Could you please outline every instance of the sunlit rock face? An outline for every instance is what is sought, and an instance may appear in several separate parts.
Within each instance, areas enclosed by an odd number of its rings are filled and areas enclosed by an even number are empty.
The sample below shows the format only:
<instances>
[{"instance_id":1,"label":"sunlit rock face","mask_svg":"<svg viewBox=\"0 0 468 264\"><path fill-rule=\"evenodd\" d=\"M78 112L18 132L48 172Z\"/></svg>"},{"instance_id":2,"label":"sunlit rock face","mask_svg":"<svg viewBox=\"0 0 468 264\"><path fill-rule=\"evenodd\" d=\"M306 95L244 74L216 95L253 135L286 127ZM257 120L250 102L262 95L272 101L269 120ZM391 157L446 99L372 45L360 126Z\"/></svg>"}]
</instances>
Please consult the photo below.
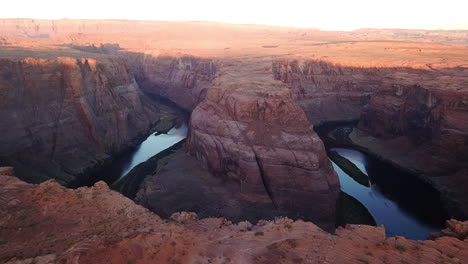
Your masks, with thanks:
<instances>
[{"instance_id":1,"label":"sunlit rock face","mask_svg":"<svg viewBox=\"0 0 468 264\"><path fill-rule=\"evenodd\" d=\"M136 82L125 66L124 61L116 58L108 58L104 60L64 58L42 59L0 60L0 114L1 124L0 155L12 158L26 167L32 166L38 171L42 171L49 177L55 177L62 182L69 182L89 168L94 166L130 145L133 139L146 132L158 119L158 108L140 91ZM27 180L37 182L45 179L41 177L33 177Z\"/></svg>"},{"instance_id":2,"label":"sunlit rock face","mask_svg":"<svg viewBox=\"0 0 468 264\"><path fill-rule=\"evenodd\" d=\"M252 199L261 201L270 200L276 207L313 221L329 229L332 228L335 215L335 206L339 189L338 179L327 157L323 144L314 131L301 108L297 106L289 89L282 83L273 79L271 72L262 70L264 65L251 65L236 60L227 66L221 68L209 89L205 100L196 107L192 114L190 123L191 131L188 143L189 151L194 155L211 171L216 175L235 182L240 185L241 192Z\"/></svg>"}]
</instances>

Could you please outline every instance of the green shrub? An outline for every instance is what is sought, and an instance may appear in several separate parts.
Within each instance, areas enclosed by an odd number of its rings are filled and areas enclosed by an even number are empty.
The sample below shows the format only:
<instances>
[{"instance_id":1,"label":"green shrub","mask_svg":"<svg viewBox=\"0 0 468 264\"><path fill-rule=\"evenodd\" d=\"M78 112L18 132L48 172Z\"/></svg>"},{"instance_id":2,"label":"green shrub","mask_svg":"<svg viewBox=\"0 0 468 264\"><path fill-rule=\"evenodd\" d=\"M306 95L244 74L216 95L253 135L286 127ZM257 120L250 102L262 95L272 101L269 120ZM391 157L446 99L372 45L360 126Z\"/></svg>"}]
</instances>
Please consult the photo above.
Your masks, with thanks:
<instances>
[{"instance_id":1,"label":"green shrub","mask_svg":"<svg viewBox=\"0 0 468 264\"><path fill-rule=\"evenodd\" d=\"M402 245L398 244L394 246L396 247L395 248L400 251L403 252L407 251L406 250L406 247Z\"/></svg>"}]
</instances>

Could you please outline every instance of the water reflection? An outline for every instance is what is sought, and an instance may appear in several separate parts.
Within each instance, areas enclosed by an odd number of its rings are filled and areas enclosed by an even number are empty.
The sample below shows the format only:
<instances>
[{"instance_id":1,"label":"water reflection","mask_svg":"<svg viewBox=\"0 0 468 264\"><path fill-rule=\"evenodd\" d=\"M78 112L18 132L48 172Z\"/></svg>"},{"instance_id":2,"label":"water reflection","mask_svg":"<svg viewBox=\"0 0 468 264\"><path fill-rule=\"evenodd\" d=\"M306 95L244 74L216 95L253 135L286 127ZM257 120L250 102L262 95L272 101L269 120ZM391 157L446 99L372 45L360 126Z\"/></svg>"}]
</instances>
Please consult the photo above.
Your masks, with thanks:
<instances>
[{"instance_id":1,"label":"water reflection","mask_svg":"<svg viewBox=\"0 0 468 264\"><path fill-rule=\"evenodd\" d=\"M364 173L369 176L371 184L370 187L363 186L349 176L334 163L333 166L339 177L342 191L359 200L368 210L373 217L378 225L384 225L388 236L403 236L413 239L425 239L431 233L440 230L443 226L444 220L448 218L441 204L439 195L432 187L413 176L401 172L381 162L372 159L360 152L352 150L340 148L331 148L335 151L353 163Z\"/></svg>"},{"instance_id":2,"label":"water reflection","mask_svg":"<svg viewBox=\"0 0 468 264\"><path fill-rule=\"evenodd\" d=\"M167 134L161 134L157 135L153 134L149 136L146 140L141 143L124 166L123 170L120 174L119 179L123 178L127 174L135 167L141 163L144 162L160 152L172 146L177 143L186 138L188 129L186 124L184 122L180 127L176 128L172 128Z\"/></svg>"}]
</instances>

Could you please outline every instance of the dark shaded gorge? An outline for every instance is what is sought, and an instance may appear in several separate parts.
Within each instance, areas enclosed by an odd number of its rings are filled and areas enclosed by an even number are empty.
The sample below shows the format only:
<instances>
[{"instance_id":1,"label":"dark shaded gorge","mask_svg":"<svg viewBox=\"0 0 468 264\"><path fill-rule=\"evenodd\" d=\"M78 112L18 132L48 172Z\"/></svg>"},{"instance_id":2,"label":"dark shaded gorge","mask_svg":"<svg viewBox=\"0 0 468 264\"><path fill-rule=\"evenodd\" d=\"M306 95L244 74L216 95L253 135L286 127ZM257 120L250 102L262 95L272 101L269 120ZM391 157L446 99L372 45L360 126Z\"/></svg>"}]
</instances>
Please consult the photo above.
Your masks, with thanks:
<instances>
[{"instance_id":1,"label":"dark shaded gorge","mask_svg":"<svg viewBox=\"0 0 468 264\"><path fill-rule=\"evenodd\" d=\"M340 125L336 123L316 128L319 135L324 141L328 152L333 152L352 163L363 173L368 176L369 186L360 183L352 177L341 168L333 162L333 166L339 177L342 191L359 201L371 214L377 225L384 225L388 236L402 236L412 239L426 239L429 234L439 231L444 227L445 220L449 218L441 198L440 193L429 184L423 181L415 175L408 173L372 156L354 149L349 145L345 147L327 138L327 133Z\"/></svg>"}]
</instances>

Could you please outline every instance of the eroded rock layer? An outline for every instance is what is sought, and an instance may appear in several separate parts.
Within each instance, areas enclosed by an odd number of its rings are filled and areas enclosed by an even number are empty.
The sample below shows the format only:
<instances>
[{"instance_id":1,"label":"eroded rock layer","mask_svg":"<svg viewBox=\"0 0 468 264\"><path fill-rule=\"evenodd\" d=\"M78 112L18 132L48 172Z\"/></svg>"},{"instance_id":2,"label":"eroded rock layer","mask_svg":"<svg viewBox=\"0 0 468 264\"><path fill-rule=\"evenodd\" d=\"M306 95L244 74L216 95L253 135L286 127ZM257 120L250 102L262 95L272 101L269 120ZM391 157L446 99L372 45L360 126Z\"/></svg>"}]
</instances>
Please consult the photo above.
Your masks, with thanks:
<instances>
[{"instance_id":1,"label":"eroded rock layer","mask_svg":"<svg viewBox=\"0 0 468 264\"><path fill-rule=\"evenodd\" d=\"M370 69L355 67L346 67L319 60L278 60L273 62L273 70L275 78L289 85L292 90L295 101L303 108L311 122L318 124L329 121L358 120L364 107L368 104L371 94L380 89L382 76L391 71L387 69Z\"/></svg>"},{"instance_id":2,"label":"eroded rock layer","mask_svg":"<svg viewBox=\"0 0 468 264\"><path fill-rule=\"evenodd\" d=\"M115 58L85 59L66 57L54 59L44 59L0 60L0 117L2 121L0 127L0 155L22 168L31 168L20 171L22 175L29 175L28 181L38 182L48 177L54 177L65 183L74 180L77 175L109 158L112 153L116 153L132 145L132 141L138 136L147 132L159 119L157 106L144 96L122 60ZM33 170L44 173L31 175Z\"/></svg>"},{"instance_id":3,"label":"eroded rock layer","mask_svg":"<svg viewBox=\"0 0 468 264\"><path fill-rule=\"evenodd\" d=\"M297 106L288 87L281 82L274 80L270 69L271 61L267 59L263 63L249 64L236 59L220 65L218 74L209 88L205 100L196 107L192 114L190 123L191 131L188 142L189 150L195 156L216 176L237 182L240 186L241 193L253 200L265 201L269 199L278 208L291 211L302 217L331 228L335 218L335 205L338 197L339 187L338 179L327 157L323 144L314 131L301 108ZM247 78L250 74L255 78Z\"/></svg>"},{"instance_id":4,"label":"eroded rock layer","mask_svg":"<svg viewBox=\"0 0 468 264\"><path fill-rule=\"evenodd\" d=\"M198 219L195 213L176 213L168 220L164 220L116 192L109 189L105 183L100 182L91 188L85 187L74 190L67 189L52 181L37 185L27 184L14 177L12 168L0 168L1 225L0 234L0 262L11 264L34 263L38 264L55 263L135 263L313 263L466 263L468 259L467 222L449 221L447 230L433 236L435 240L419 241L408 240L402 237L386 238L384 227L349 225L336 231L335 235L325 232L312 223L281 218L274 221L262 221L255 225L245 222L234 224L222 218Z\"/></svg>"},{"instance_id":5,"label":"eroded rock layer","mask_svg":"<svg viewBox=\"0 0 468 264\"><path fill-rule=\"evenodd\" d=\"M402 66L403 62L395 62L374 66L369 62L349 62L343 65L332 61L295 59L278 60L273 63L273 71L276 79L288 84L294 95L295 100L303 108L311 122L359 120L358 127L350 136L354 144L398 166L420 175L444 193L446 199L459 203L449 207L463 207L464 215L468 213L468 197L461 187L460 183L468 180L466 172L468 161L468 96L467 89L468 77L466 68L453 65L424 65Z\"/></svg>"},{"instance_id":6,"label":"eroded rock layer","mask_svg":"<svg viewBox=\"0 0 468 264\"><path fill-rule=\"evenodd\" d=\"M429 86L423 87L416 85L407 86L395 85L373 95L369 105L363 113L357 129L351 135L351 139L357 144L377 153L382 157L400 166L422 175L455 203L452 207L461 209L461 214L468 215L468 196L462 184L468 180L468 92L464 89L443 90Z\"/></svg>"},{"instance_id":7,"label":"eroded rock layer","mask_svg":"<svg viewBox=\"0 0 468 264\"><path fill-rule=\"evenodd\" d=\"M216 72L216 65L213 60L201 58L189 55L179 54L161 54L157 51L154 53L148 51L143 54L131 54L127 55L127 61L142 90L162 96L171 100L181 107L188 111L192 111L198 103L202 101L206 95L207 89Z\"/></svg>"}]
</instances>

